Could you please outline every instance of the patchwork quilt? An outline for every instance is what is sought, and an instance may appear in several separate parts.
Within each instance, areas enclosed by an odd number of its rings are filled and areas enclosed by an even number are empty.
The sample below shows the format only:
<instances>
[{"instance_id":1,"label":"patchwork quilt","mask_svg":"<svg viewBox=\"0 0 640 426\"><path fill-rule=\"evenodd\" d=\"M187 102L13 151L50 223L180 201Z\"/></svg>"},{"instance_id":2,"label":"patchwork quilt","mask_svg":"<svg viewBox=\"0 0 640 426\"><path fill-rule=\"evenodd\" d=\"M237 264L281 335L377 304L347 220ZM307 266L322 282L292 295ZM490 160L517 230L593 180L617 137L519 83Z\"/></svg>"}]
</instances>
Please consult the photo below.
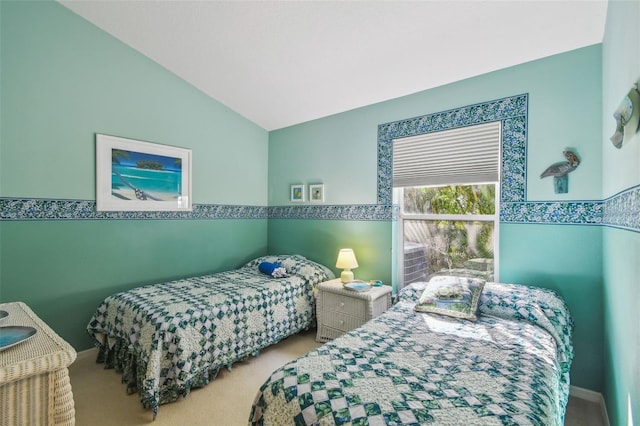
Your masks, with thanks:
<instances>
[{"instance_id":1,"label":"patchwork quilt","mask_svg":"<svg viewBox=\"0 0 640 426\"><path fill-rule=\"evenodd\" d=\"M565 302L550 290L511 284L486 283L479 305L478 318L475 322L443 315L415 312L414 307L427 284L415 282L402 290L397 304L379 317L275 371L259 390L251 410L249 422L255 425L409 425L427 424L448 425L563 425L569 390L569 371L573 356L572 342L573 323Z\"/></svg>"},{"instance_id":2,"label":"patchwork quilt","mask_svg":"<svg viewBox=\"0 0 640 426\"><path fill-rule=\"evenodd\" d=\"M332 271L301 256L266 256L254 260L236 270L141 287L107 297L99 306L86 328L99 350L98 361L122 373L129 393L139 392L143 406L152 409L155 418L159 405L173 401L189 393L190 389L203 386L215 378L221 367L231 368L232 363L258 354L260 350L313 325L315 317L315 308L313 290L316 284L334 278ZM263 262L277 263L286 269L287 277L275 278L259 271L259 266Z\"/></svg>"}]
</instances>

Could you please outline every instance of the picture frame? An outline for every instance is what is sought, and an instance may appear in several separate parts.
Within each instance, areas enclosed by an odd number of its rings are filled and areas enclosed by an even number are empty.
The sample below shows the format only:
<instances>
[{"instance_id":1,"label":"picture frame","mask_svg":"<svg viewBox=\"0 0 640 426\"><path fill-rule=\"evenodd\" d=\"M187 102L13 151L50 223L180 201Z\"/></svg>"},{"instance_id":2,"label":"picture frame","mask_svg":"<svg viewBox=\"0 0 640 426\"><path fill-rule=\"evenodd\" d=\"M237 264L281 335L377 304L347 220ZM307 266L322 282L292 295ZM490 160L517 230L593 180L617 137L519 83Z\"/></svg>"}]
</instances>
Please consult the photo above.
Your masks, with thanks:
<instances>
[{"instance_id":1,"label":"picture frame","mask_svg":"<svg viewBox=\"0 0 640 426\"><path fill-rule=\"evenodd\" d=\"M290 198L291 202L304 202L305 200L305 185L303 184L295 184L290 186Z\"/></svg>"},{"instance_id":2,"label":"picture frame","mask_svg":"<svg viewBox=\"0 0 640 426\"><path fill-rule=\"evenodd\" d=\"M192 211L192 181L191 177L192 151L189 149L101 134L96 134L96 211Z\"/></svg>"},{"instance_id":3,"label":"picture frame","mask_svg":"<svg viewBox=\"0 0 640 426\"><path fill-rule=\"evenodd\" d=\"M309 200L312 202L323 202L325 201L325 197L324 184L313 184L309 185Z\"/></svg>"}]
</instances>

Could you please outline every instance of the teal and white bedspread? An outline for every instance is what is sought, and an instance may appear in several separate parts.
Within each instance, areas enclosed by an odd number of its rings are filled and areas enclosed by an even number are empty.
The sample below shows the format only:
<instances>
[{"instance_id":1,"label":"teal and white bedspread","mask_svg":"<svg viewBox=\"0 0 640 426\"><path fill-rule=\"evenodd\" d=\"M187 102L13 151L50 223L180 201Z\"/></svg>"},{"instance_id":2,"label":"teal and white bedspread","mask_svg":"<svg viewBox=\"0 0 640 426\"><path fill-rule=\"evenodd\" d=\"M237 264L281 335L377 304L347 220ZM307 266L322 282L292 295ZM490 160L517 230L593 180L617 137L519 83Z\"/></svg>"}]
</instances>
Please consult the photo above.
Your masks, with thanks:
<instances>
[{"instance_id":1,"label":"teal and white bedspread","mask_svg":"<svg viewBox=\"0 0 640 426\"><path fill-rule=\"evenodd\" d=\"M170 402L188 394L192 388L203 386L215 378L221 367L231 367L232 363L258 354L260 350L313 325L315 316L313 289L318 283L335 277L330 269L299 256L266 256L254 260L236 270L140 287L108 297L102 302L86 328L99 350L98 361L122 373L129 393L139 392L143 406L153 409L154 419L159 405ZM259 272L258 265L263 262L276 262L286 269L288 278L275 278Z\"/></svg>"},{"instance_id":2,"label":"teal and white bedspread","mask_svg":"<svg viewBox=\"0 0 640 426\"><path fill-rule=\"evenodd\" d=\"M449 425L563 425L569 390L569 369L573 358L572 339L573 323L565 303L553 291L519 285L486 283L479 305L479 314L476 322L433 314L415 312L414 307L426 283L414 283L402 290L397 304L379 317L275 371L259 390L250 413L249 423L263 425L412 425L424 424Z\"/></svg>"}]
</instances>

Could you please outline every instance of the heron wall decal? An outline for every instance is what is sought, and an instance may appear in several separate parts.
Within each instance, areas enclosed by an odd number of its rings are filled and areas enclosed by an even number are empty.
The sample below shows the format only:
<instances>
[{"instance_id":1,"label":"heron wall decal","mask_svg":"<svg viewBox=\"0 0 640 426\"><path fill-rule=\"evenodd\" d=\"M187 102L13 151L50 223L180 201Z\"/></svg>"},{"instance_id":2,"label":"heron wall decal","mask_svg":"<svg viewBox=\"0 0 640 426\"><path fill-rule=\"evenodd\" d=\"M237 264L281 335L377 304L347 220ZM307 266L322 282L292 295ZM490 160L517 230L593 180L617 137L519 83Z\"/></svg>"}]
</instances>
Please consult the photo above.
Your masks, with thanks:
<instances>
[{"instance_id":1,"label":"heron wall decal","mask_svg":"<svg viewBox=\"0 0 640 426\"><path fill-rule=\"evenodd\" d=\"M574 171L580 163L580 160L574 149L567 148L562 152L567 161L557 162L549 166L539 177L543 178L551 176L554 178L554 187L555 193L568 193L568 174Z\"/></svg>"}]
</instances>

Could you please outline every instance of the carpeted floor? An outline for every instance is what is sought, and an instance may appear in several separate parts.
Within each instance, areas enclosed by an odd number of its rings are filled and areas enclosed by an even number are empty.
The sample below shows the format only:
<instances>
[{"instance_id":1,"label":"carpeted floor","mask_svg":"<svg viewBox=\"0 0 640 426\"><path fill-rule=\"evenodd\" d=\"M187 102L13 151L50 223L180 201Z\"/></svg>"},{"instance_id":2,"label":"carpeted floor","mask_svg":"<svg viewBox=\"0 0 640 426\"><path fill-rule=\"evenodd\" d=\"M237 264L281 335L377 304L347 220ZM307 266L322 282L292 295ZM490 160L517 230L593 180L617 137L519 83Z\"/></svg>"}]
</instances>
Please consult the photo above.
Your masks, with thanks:
<instances>
[{"instance_id":1,"label":"carpeted floor","mask_svg":"<svg viewBox=\"0 0 640 426\"><path fill-rule=\"evenodd\" d=\"M187 397L170 404L160 406L157 418L152 422L152 413L142 408L138 395L127 395L120 376L113 370L105 370L102 364L95 364L95 350L81 352L70 368L70 374L75 403L77 426L132 426L136 425L169 426L191 425L224 426L247 425L251 406L256 392L273 370L319 346L315 340L315 329L286 339L276 345L262 351L259 357L254 357L234 365L232 371L222 370L216 379L204 388L195 390ZM566 426L597 426L604 425L601 419L599 407L595 404L571 398L567 412Z\"/></svg>"},{"instance_id":2,"label":"carpeted floor","mask_svg":"<svg viewBox=\"0 0 640 426\"><path fill-rule=\"evenodd\" d=\"M315 340L315 329L286 339L275 346L264 349L258 357L252 357L245 361L234 364L231 372L225 369L221 370L217 378L205 387L192 391L190 395L173 403L160 406L157 417L152 426L207 425L244 425L248 423L250 409L256 392L273 370L319 346ZM128 395L119 375L113 370L105 370L103 364L95 364L96 350L81 352L70 368L70 374L75 403L77 426L128 426L149 424L152 420L152 412L141 407L138 395Z\"/></svg>"}]
</instances>

